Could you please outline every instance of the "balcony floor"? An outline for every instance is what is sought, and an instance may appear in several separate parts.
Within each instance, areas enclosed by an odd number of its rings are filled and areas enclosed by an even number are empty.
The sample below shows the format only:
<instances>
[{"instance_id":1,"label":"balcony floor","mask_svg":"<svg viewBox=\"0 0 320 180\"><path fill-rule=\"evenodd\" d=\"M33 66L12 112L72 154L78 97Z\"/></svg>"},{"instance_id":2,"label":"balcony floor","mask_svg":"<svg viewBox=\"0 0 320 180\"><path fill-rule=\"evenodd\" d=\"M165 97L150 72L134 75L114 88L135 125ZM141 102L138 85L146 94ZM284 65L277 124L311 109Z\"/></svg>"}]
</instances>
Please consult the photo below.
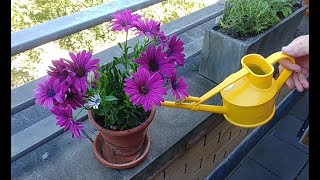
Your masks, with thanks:
<instances>
[{"instance_id":1,"label":"balcony floor","mask_svg":"<svg viewBox=\"0 0 320 180\"><path fill-rule=\"evenodd\" d=\"M309 147L299 143L299 139L298 135L305 121L308 120L309 110L309 92L306 93L285 117L281 119L265 137L258 143L229 176L227 179L233 180L238 179L244 179L248 180L253 179L267 180L274 179L293 179L296 177L300 180L305 180L309 179Z\"/></svg>"}]
</instances>

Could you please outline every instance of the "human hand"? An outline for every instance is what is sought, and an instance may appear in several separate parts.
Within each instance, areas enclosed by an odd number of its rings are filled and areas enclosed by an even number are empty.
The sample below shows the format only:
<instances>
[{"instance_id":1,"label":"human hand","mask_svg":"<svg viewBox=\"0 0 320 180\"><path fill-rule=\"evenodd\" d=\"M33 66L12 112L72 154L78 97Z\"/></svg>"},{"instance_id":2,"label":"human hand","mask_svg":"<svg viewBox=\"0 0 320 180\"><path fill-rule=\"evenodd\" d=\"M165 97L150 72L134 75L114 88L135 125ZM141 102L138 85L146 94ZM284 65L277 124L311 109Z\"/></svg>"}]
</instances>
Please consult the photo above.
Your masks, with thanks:
<instances>
[{"instance_id":1,"label":"human hand","mask_svg":"<svg viewBox=\"0 0 320 180\"><path fill-rule=\"evenodd\" d=\"M290 61L286 59L279 60L280 65L279 66L279 73L281 73L282 72L284 68L288 70L292 71L292 75L287 79L286 84L290 90L291 89L296 88L299 92L303 92L304 90L309 88L309 83L307 79L307 75L309 74L309 35L304 35L298 37L291 42L291 43L286 46L282 47L281 51L285 54L286 54L294 58L296 62L296 64L294 64Z\"/></svg>"}]
</instances>

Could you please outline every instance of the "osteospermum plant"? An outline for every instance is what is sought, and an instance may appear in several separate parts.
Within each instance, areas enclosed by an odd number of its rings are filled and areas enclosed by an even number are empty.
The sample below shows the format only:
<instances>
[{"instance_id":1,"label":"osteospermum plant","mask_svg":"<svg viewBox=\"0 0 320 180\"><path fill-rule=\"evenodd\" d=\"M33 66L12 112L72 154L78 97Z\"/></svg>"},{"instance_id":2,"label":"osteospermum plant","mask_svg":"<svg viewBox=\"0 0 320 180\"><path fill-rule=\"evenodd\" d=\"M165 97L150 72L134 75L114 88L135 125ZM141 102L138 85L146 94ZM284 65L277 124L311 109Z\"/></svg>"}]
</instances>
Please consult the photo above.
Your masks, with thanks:
<instances>
[{"instance_id":1,"label":"osteospermum plant","mask_svg":"<svg viewBox=\"0 0 320 180\"><path fill-rule=\"evenodd\" d=\"M183 66L185 61L183 42L175 35L167 37L160 29L160 23L152 19L142 19L139 14L135 14L130 10L123 10L125 11L113 13L113 20L111 20L110 27L112 31L121 31L125 34L126 38L125 42L117 44L123 52L122 57L113 57L113 62L99 66L99 59L93 58L91 52L85 50L75 53L69 52L70 58L68 59L61 58L58 60L53 60L47 75L40 84L39 82L34 95L36 103L50 110L55 115L58 126L70 131L73 137L81 138L81 130L83 127L80 122L77 122L77 117L81 111L77 115L72 112L78 108L92 110L98 124L107 129L119 131L124 130L131 129L138 126L146 120L154 106L160 106L163 101L167 91L171 92L176 101L180 101L184 99L188 96L188 86L183 77L178 78L175 68L179 66ZM138 40L132 48L128 44L128 35L129 31L133 31L138 36ZM129 58L129 52L131 48L133 51L133 57Z\"/></svg>"}]
</instances>

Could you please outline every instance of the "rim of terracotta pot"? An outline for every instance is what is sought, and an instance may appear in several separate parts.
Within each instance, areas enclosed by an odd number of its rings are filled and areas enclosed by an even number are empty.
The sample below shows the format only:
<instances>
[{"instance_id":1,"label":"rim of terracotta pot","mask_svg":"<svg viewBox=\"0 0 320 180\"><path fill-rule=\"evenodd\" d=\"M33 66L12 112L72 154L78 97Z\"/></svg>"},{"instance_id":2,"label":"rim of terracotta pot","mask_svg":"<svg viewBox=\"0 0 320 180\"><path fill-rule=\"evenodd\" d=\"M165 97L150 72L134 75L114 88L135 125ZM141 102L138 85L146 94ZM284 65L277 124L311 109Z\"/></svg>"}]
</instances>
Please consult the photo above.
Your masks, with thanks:
<instances>
[{"instance_id":1,"label":"rim of terracotta pot","mask_svg":"<svg viewBox=\"0 0 320 180\"><path fill-rule=\"evenodd\" d=\"M104 159L98 149L100 147L102 147L98 145L101 144L103 140L103 138L101 132L99 132L93 144L94 144L93 147L95 155L99 162L108 167L115 169L126 169L131 168L137 165L146 159L148 153L150 149L150 146L151 142L149 137L148 134L146 134L143 145L144 144L145 145L144 150L141 156L140 156L136 159L127 163L122 164L118 164L110 162Z\"/></svg>"},{"instance_id":2,"label":"rim of terracotta pot","mask_svg":"<svg viewBox=\"0 0 320 180\"><path fill-rule=\"evenodd\" d=\"M89 120L94 124L99 131L103 131L109 133L110 133L114 136L122 136L135 133L144 129L150 124L154 117L155 116L156 106L153 106L153 107L147 120L138 126L128 130L119 131L109 130L101 126L94 120L92 110L89 110L88 113Z\"/></svg>"}]
</instances>

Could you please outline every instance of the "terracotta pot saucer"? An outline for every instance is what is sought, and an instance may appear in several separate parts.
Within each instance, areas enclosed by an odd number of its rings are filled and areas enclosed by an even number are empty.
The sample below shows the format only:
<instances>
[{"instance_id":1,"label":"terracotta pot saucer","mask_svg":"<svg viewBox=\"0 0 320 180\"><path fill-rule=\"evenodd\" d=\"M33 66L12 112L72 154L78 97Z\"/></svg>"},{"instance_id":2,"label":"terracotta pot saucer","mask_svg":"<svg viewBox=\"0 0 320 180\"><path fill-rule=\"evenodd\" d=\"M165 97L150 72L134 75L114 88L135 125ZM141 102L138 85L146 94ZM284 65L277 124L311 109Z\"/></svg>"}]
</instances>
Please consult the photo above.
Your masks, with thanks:
<instances>
[{"instance_id":1,"label":"terracotta pot saucer","mask_svg":"<svg viewBox=\"0 0 320 180\"><path fill-rule=\"evenodd\" d=\"M95 154L99 162L108 167L115 169L127 169L132 167L138 164L142 161L146 159L148 153L150 148L150 139L148 135L147 133L144 140L144 144L142 145L142 149L136 159L127 163L117 164L118 163L113 163L104 158L103 157L101 148L104 142L104 140L100 132L99 132L94 141L93 147L94 151ZM111 149L109 152L111 153Z\"/></svg>"}]
</instances>

